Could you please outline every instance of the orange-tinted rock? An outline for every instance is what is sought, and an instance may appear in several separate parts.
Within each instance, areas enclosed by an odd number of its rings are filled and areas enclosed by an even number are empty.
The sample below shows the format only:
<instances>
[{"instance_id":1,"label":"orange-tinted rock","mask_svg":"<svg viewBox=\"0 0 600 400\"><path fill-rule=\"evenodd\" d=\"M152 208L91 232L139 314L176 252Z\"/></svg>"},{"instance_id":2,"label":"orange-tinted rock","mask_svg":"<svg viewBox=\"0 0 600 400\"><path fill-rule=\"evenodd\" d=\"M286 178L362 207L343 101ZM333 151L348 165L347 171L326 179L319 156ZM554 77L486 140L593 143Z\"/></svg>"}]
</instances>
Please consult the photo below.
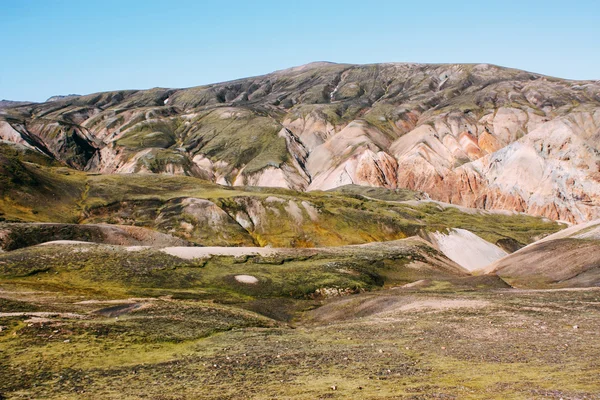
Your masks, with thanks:
<instances>
[{"instance_id":1,"label":"orange-tinted rock","mask_svg":"<svg viewBox=\"0 0 600 400\"><path fill-rule=\"evenodd\" d=\"M503 147L501 142L495 137L490 133L485 131L479 136L478 143L479 148L486 154L490 154L497 151Z\"/></svg>"},{"instance_id":2,"label":"orange-tinted rock","mask_svg":"<svg viewBox=\"0 0 600 400\"><path fill-rule=\"evenodd\" d=\"M459 136L458 140L461 147L465 152L471 160L475 160L481 157L483 154L480 149L476 138L468 132L462 132Z\"/></svg>"}]
</instances>

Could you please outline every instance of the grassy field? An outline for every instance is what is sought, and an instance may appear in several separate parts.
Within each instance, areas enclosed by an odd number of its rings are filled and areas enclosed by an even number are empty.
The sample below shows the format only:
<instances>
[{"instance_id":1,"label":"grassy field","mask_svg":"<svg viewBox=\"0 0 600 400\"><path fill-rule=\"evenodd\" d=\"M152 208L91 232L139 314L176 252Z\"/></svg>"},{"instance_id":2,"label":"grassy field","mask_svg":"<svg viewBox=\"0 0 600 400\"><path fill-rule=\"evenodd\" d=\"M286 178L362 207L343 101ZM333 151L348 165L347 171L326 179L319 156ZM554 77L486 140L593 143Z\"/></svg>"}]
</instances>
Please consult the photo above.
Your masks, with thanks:
<instances>
[{"instance_id":1,"label":"grassy field","mask_svg":"<svg viewBox=\"0 0 600 400\"><path fill-rule=\"evenodd\" d=\"M528 290L513 289L496 276L470 276L418 237L395 242L321 249L284 249L270 255L216 256L198 259L185 259L153 249L131 251L124 247L105 245L50 245L29 247L0 254L0 398L99 399L181 399L196 398L219 399L307 399L324 398L409 399L449 398L462 399L594 399L600 397L600 289ZM258 278L256 283L239 282L240 274Z\"/></svg>"},{"instance_id":2,"label":"grassy field","mask_svg":"<svg viewBox=\"0 0 600 400\"><path fill-rule=\"evenodd\" d=\"M0 286L0 326L0 392L4 398L36 398L73 399L77 398L162 399L205 398L209 399L336 398L393 399L461 398L484 399L524 399L549 398L592 399L600 397L600 337L600 291L596 289L565 291L524 291L501 289L433 285L424 289L391 289L326 300L293 299L294 319L285 321L259 315L238 304L219 304L209 300L176 299L171 297L111 300L91 291L72 291L3 280Z\"/></svg>"},{"instance_id":3,"label":"grassy field","mask_svg":"<svg viewBox=\"0 0 600 400\"><path fill-rule=\"evenodd\" d=\"M302 299L315 297L318 290L329 288L353 293L412 282L421 279L444 279L467 276L467 273L425 242L417 239L406 239L386 245L352 246L322 249L290 249L271 255L212 256L193 259L185 259L154 249L131 251L124 247L101 245L50 245L29 247L0 254L0 278L10 282L41 287L52 287L58 290L84 292L90 291L107 298L126 296L167 296L219 301L227 303L269 298L289 298ZM233 278L238 275L253 275L260 281L257 285L241 284Z\"/></svg>"}]
</instances>

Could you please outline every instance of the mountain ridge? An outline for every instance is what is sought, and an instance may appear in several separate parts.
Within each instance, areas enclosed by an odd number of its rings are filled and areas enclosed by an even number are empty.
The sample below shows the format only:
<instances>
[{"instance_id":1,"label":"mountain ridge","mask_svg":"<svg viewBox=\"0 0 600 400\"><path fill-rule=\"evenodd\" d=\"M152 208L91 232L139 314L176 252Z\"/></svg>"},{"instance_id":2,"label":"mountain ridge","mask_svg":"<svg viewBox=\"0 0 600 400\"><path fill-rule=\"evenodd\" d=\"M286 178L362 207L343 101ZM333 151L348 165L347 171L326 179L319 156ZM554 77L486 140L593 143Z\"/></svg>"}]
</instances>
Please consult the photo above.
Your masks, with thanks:
<instances>
[{"instance_id":1,"label":"mountain ridge","mask_svg":"<svg viewBox=\"0 0 600 400\"><path fill-rule=\"evenodd\" d=\"M361 65L316 62L255 77L183 89L155 89L106 92L5 109L0 119L0 139L28 144L77 169L102 173L155 173L189 175L227 185L284 187L296 190L325 190L348 184L409 189L428 193L433 199L469 207L518 211L574 223L600 217L600 83L593 81L571 81L488 64L432 64L392 63Z\"/></svg>"}]
</instances>

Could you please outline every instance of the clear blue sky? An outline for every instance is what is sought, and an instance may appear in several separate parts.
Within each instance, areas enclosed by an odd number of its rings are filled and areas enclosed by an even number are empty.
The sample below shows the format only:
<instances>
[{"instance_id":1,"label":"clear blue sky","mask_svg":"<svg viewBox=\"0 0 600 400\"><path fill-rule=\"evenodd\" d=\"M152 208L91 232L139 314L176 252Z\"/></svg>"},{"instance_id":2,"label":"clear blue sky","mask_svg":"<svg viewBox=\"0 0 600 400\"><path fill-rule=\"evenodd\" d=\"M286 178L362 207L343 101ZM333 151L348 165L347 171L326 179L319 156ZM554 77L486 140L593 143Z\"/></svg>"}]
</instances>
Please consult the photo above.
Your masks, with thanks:
<instances>
[{"instance_id":1,"label":"clear blue sky","mask_svg":"<svg viewBox=\"0 0 600 400\"><path fill-rule=\"evenodd\" d=\"M108 90L159 87L188 87L266 73L279 69L320 60L349 63L402 62L442 62L446 63L481 62L503 65L570 79L600 79L600 2L596 0L553 1L521 0L438 1L434 0L395 1L311 0L246 1L124 0L0 0L0 99L43 101L51 95L73 93L84 94Z\"/></svg>"}]
</instances>

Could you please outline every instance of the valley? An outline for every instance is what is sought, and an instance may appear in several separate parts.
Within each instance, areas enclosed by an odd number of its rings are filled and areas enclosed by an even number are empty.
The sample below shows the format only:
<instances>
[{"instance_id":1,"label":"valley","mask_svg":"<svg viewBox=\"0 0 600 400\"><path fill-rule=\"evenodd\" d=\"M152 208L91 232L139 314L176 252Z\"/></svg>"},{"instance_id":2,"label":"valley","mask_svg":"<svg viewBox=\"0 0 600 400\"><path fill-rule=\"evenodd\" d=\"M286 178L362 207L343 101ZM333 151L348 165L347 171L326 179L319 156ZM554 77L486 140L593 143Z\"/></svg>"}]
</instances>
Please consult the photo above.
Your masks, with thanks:
<instances>
[{"instance_id":1,"label":"valley","mask_svg":"<svg viewBox=\"0 0 600 400\"><path fill-rule=\"evenodd\" d=\"M350 398L596 399L600 392L600 138L600 84L595 81L571 81L485 64L386 64L364 65L314 63L257 77L185 89L126 90L85 95L56 96L43 103L2 101L0 114L0 398L127 399Z\"/></svg>"}]
</instances>

